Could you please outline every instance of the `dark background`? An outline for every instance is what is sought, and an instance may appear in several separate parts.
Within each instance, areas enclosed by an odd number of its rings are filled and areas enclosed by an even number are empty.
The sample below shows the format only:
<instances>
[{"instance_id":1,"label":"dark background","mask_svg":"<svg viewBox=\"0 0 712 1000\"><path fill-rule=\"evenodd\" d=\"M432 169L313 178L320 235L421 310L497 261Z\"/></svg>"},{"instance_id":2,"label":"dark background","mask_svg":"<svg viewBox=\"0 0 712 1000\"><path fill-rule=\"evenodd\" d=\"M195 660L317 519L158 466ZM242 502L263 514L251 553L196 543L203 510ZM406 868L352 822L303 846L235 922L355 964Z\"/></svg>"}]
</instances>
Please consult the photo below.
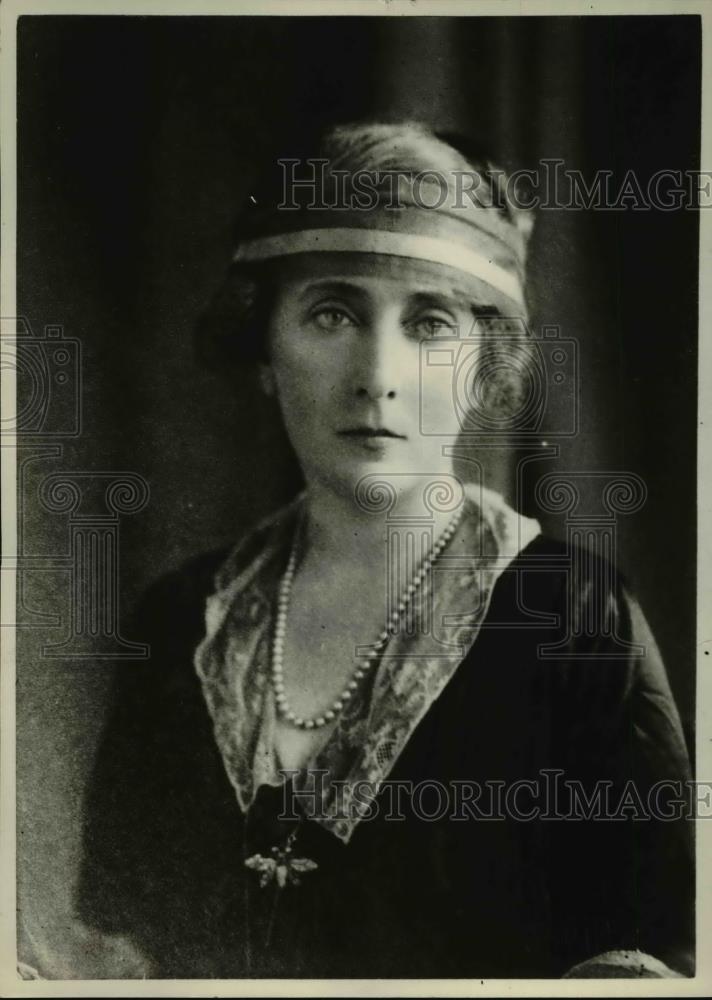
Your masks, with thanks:
<instances>
[{"instance_id":1,"label":"dark background","mask_svg":"<svg viewBox=\"0 0 712 1000\"><path fill-rule=\"evenodd\" d=\"M147 508L121 521L121 612L126 612L149 581L193 553L234 541L246 525L291 494L295 471L278 423L247 372L230 385L193 362L192 326L218 283L229 255L233 218L248 189L251 167L282 127L329 117L405 116L473 134L506 168L535 168L541 157L559 158L588 177L606 168L620 179L632 167L643 183L658 169L699 169L700 25L697 17L494 18L24 17L18 27L18 307L36 332L53 323L80 341L82 353L82 434L61 442L62 454L36 459L34 470L120 470L140 473L151 487ZM618 560L637 592L664 655L689 736L694 713L698 229L693 211L546 212L539 216L531 250L533 324L555 324L580 343L582 431L536 474L559 469L634 472L648 484L647 504L618 525ZM137 668L110 660L46 659L40 653L52 630L26 628L18 668L18 750L21 922L28 958L50 975L101 974L103 958L71 922L71 894L78 853L82 795L112 670ZM27 550L51 555L65 545L63 520L42 510L31 488L22 498ZM62 613L63 577L27 573L28 604ZM545 527L562 534L563 522L545 516ZM541 516L525 497L526 513Z\"/></svg>"}]
</instances>

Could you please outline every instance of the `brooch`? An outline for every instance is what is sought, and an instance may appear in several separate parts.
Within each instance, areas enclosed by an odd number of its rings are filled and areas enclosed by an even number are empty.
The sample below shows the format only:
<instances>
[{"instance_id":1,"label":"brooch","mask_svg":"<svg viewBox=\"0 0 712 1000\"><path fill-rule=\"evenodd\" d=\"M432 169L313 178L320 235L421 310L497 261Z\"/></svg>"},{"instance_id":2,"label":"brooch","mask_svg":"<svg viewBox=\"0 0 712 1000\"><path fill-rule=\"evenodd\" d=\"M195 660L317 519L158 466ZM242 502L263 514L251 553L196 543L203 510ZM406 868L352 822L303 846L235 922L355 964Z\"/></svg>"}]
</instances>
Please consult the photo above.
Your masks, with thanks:
<instances>
[{"instance_id":1,"label":"brooch","mask_svg":"<svg viewBox=\"0 0 712 1000\"><path fill-rule=\"evenodd\" d=\"M245 867L260 873L260 887L263 888L274 881L279 889L289 885L297 886L301 883L300 875L318 869L318 864L309 858L297 857L292 857L292 844L296 835L296 830L288 838L284 848L272 847L270 858L257 853L244 861Z\"/></svg>"}]
</instances>

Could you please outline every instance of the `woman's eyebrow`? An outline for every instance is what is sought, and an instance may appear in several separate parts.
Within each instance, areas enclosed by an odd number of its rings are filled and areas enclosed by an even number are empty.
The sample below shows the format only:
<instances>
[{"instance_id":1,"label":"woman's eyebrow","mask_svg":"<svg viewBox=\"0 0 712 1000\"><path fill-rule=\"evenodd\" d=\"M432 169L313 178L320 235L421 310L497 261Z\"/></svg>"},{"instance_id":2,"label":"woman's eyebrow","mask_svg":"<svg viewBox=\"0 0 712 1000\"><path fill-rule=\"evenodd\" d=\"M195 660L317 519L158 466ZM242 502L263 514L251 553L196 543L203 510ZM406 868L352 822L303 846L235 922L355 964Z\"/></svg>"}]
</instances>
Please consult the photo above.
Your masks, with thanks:
<instances>
[{"instance_id":1,"label":"woman's eyebrow","mask_svg":"<svg viewBox=\"0 0 712 1000\"><path fill-rule=\"evenodd\" d=\"M433 292L417 292L411 298L411 304L417 308L440 308L453 312L459 309L478 318L496 318L502 316L501 309L485 300L477 301L465 293L432 291Z\"/></svg>"},{"instance_id":2,"label":"woman's eyebrow","mask_svg":"<svg viewBox=\"0 0 712 1000\"><path fill-rule=\"evenodd\" d=\"M448 294L434 291L430 292L414 292L409 298L409 303L414 306L431 307L443 308L453 310L461 307L462 303L456 298Z\"/></svg>"},{"instance_id":3,"label":"woman's eyebrow","mask_svg":"<svg viewBox=\"0 0 712 1000\"><path fill-rule=\"evenodd\" d=\"M366 291L358 285L348 281L329 279L318 279L311 282L304 288L299 297L302 301L314 292L330 294L335 296L348 297L352 297L357 296L361 298L366 296Z\"/></svg>"},{"instance_id":4,"label":"woman's eyebrow","mask_svg":"<svg viewBox=\"0 0 712 1000\"><path fill-rule=\"evenodd\" d=\"M416 307L439 308L451 311L460 310L469 311L475 308L476 304L467 296L432 290L434 291L421 291L413 293L409 298L409 304Z\"/></svg>"}]
</instances>

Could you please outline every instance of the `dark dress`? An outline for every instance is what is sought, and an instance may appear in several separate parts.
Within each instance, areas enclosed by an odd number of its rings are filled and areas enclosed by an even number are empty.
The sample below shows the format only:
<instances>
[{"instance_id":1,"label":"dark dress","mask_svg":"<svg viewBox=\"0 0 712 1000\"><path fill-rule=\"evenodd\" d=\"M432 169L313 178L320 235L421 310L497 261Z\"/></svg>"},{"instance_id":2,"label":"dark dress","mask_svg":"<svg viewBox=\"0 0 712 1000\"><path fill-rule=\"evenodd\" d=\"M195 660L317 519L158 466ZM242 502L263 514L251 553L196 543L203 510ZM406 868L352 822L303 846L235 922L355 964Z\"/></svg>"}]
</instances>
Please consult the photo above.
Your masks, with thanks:
<instances>
[{"instance_id":1,"label":"dark dress","mask_svg":"<svg viewBox=\"0 0 712 1000\"><path fill-rule=\"evenodd\" d=\"M78 895L79 917L90 926L127 935L148 959L155 977L507 977L559 977L575 964L611 949L638 949L690 974L694 916L692 822L686 818L667 820L642 815L652 784L667 779L657 803L674 811L669 799L689 776L686 749L662 664L639 607L617 576L604 594L594 559L588 577L565 572L565 546L539 535L513 561L494 587L484 626L473 646L411 737L389 776L394 781L482 790L470 807L426 822L421 811L438 812L424 791L419 816L406 795L401 820L379 815L359 824L347 845L312 819L300 821L294 853L318 862L298 886L262 888L243 860L283 843L295 822L276 818L284 810L285 790L263 786L245 819L220 757L192 657L204 631L205 602L223 553L200 557L155 584L142 606L136 631L151 643L152 659L120 670L114 706L101 747L86 810L85 854ZM503 818L513 782L538 781L538 786L519 785L516 801L523 813L534 803L533 789L558 780L557 801L537 799L538 815ZM611 629L587 635L584 625L597 600L606 608ZM596 790L618 811L618 818L596 818ZM645 645L645 656L622 652L620 641ZM559 642L557 658L543 658L538 647ZM532 612L549 618L531 625Z\"/></svg>"}]
</instances>

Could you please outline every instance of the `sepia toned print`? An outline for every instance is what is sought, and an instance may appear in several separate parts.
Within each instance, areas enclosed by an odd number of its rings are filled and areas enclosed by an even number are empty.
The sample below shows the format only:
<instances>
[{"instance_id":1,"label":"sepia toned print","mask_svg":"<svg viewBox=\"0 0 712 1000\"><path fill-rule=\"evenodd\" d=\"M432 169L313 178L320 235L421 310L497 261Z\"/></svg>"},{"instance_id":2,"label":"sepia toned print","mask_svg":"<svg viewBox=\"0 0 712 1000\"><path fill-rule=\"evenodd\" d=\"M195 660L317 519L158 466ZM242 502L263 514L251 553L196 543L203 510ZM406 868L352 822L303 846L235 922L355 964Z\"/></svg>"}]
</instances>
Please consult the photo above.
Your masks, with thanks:
<instances>
[{"instance_id":1,"label":"sepia toned print","mask_svg":"<svg viewBox=\"0 0 712 1000\"><path fill-rule=\"evenodd\" d=\"M3 322L3 353L17 374L18 412L2 433L17 438L18 958L24 980L652 979L696 976L695 828L708 811L709 787L694 766L695 492L698 223L709 181L700 163L700 20L692 16L357 18L36 16L18 22L18 310ZM593 86L571 58L588 67L605 57L610 74ZM136 72L117 83L128 53ZM362 55L344 55L348 34Z\"/></svg>"}]
</instances>

